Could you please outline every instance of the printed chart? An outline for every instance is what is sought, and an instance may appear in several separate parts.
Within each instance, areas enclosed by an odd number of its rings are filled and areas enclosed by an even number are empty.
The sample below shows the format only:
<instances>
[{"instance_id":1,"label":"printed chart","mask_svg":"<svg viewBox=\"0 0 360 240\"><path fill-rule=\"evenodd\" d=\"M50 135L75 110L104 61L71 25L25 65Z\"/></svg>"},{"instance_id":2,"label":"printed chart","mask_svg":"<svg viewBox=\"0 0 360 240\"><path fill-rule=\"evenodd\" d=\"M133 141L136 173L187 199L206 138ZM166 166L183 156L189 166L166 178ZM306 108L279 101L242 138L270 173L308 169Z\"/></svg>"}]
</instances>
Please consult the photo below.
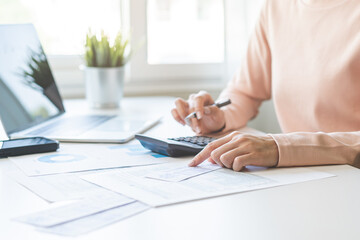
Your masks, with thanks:
<instances>
[{"instance_id":1,"label":"printed chart","mask_svg":"<svg viewBox=\"0 0 360 240\"><path fill-rule=\"evenodd\" d=\"M114 168L138 166L157 164L165 163L172 160L169 157L159 154L154 153L144 148L139 144L121 145L89 144L62 144L60 149L54 153L50 153L36 154L18 157L12 157L11 160L28 176L37 176L53 174L65 173L82 171Z\"/></svg>"}]
</instances>

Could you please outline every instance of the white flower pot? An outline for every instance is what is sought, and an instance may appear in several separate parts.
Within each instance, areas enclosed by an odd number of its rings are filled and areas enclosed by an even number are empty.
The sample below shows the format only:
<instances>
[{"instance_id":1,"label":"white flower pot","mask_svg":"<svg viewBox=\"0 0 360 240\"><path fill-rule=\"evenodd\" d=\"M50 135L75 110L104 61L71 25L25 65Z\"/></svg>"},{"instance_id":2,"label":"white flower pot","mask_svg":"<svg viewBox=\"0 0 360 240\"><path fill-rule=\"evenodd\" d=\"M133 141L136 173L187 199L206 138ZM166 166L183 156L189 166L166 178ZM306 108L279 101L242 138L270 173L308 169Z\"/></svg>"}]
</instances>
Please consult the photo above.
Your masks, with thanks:
<instances>
[{"instance_id":1,"label":"white flower pot","mask_svg":"<svg viewBox=\"0 0 360 240\"><path fill-rule=\"evenodd\" d=\"M120 106L120 102L123 96L124 76L124 67L105 68L89 67L83 67L85 79L86 91L86 97L89 104L92 108L117 108Z\"/></svg>"}]
</instances>

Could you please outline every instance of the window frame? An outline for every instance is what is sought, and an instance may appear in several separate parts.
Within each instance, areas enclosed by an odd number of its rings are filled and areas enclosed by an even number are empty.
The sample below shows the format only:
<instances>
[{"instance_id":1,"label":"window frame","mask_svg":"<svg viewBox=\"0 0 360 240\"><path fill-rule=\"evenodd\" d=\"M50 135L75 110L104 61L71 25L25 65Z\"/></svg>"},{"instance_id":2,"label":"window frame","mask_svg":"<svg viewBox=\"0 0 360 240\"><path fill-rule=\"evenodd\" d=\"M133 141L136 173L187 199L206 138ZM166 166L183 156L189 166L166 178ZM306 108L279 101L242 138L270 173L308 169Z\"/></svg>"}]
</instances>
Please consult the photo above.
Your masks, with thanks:
<instances>
[{"instance_id":1,"label":"window frame","mask_svg":"<svg viewBox=\"0 0 360 240\"><path fill-rule=\"evenodd\" d=\"M131 76L132 80L146 80L151 81L155 80L160 81L175 81L188 79L192 81L210 80L217 81L224 79L226 52L224 48L224 61L221 63L205 63L183 64L147 64L147 44L143 44L141 48L137 49L131 61ZM140 42L144 42L143 39L146 39L147 33L147 0L130 0L130 25L132 29L132 45L135 46ZM224 43L225 41L225 30L224 32ZM141 72L137 70L141 68ZM224 5L224 0L222 0Z\"/></svg>"},{"instance_id":2,"label":"window frame","mask_svg":"<svg viewBox=\"0 0 360 240\"><path fill-rule=\"evenodd\" d=\"M143 42L147 35L147 0L121 0L121 5L122 29L131 32L131 43L135 48L135 52L130 62L127 66L128 70L127 79L125 83L125 95L130 95L173 94L179 92L193 92L202 89L206 89L210 91L217 91L223 87L226 74L226 52L224 49L224 60L222 63L188 64L163 64L151 65L147 63L147 44L143 44L140 48L139 43ZM83 63L82 56L76 55L48 55L48 58L62 95L69 98L84 96L84 82L82 73L79 67Z\"/></svg>"},{"instance_id":3,"label":"window frame","mask_svg":"<svg viewBox=\"0 0 360 240\"><path fill-rule=\"evenodd\" d=\"M264 0L248 0L244 1L232 0L223 0L224 8L224 63L192 64L165 64L151 65L147 64L147 55L146 43L138 49L139 43L144 41L147 26L146 21L146 0L119 0L121 3L121 13L123 29L130 32L132 36L131 41L136 50L129 64L126 65L127 73L124 92L125 96L140 95L180 95L180 93L189 93L196 92L203 89L212 92L218 92L225 86L227 81L231 78L240 65L242 57L246 50L248 38L252 30L252 26L248 26L248 20L247 11L258 3ZM54 75L63 97L68 98L76 98L83 97L85 94L83 75L79 67L83 63L82 56L76 55L48 55L49 62L52 67Z\"/></svg>"}]
</instances>

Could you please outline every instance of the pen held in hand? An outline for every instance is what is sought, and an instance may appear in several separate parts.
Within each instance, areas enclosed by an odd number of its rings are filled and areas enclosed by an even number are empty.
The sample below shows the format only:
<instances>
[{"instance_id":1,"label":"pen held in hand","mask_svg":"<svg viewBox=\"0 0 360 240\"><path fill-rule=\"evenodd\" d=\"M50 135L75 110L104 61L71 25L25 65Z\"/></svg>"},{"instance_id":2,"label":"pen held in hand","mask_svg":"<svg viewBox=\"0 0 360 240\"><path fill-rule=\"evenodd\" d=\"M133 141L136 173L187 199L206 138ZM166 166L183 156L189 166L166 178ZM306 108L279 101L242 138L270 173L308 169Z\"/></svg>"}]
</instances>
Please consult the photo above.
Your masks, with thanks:
<instances>
[{"instance_id":1,"label":"pen held in hand","mask_svg":"<svg viewBox=\"0 0 360 240\"><path fill-rule=\"evenodd\" d=\"M220 108L227 105L231 104L231 100L230 99L224 100L223 100L215 103L210 106L215 106L219 108ZM191 119L193 118L197 118L196 112L194 112L190 113L190 114L186 116L185 121L187 125L190 125L191 123Z\"/></svg>"}]
</instances>

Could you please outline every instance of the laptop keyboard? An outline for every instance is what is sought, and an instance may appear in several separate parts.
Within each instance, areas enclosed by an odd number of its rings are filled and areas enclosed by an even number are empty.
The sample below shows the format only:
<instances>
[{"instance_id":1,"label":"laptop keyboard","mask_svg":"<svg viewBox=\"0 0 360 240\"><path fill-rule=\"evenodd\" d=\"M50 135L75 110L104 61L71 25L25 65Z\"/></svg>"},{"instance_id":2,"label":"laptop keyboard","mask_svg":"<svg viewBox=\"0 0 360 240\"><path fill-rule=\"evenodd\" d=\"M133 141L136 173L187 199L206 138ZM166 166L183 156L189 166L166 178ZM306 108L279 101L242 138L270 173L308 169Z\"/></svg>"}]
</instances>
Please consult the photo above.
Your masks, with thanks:
<instances>
[{"instance_id":1,"label":"laptop keyboard","mask_svg":"<svg viewBox=\"0 0 360 240\"><path fill-rule=\"evenodd\" d=\"M87 116L74 116L60 119L44 126L29 133L26 135L39 136L55 135L64 136L75 136L83 133L107 121L116 116L102 115L91 115Z\"/></svg>"}]
</instances>

